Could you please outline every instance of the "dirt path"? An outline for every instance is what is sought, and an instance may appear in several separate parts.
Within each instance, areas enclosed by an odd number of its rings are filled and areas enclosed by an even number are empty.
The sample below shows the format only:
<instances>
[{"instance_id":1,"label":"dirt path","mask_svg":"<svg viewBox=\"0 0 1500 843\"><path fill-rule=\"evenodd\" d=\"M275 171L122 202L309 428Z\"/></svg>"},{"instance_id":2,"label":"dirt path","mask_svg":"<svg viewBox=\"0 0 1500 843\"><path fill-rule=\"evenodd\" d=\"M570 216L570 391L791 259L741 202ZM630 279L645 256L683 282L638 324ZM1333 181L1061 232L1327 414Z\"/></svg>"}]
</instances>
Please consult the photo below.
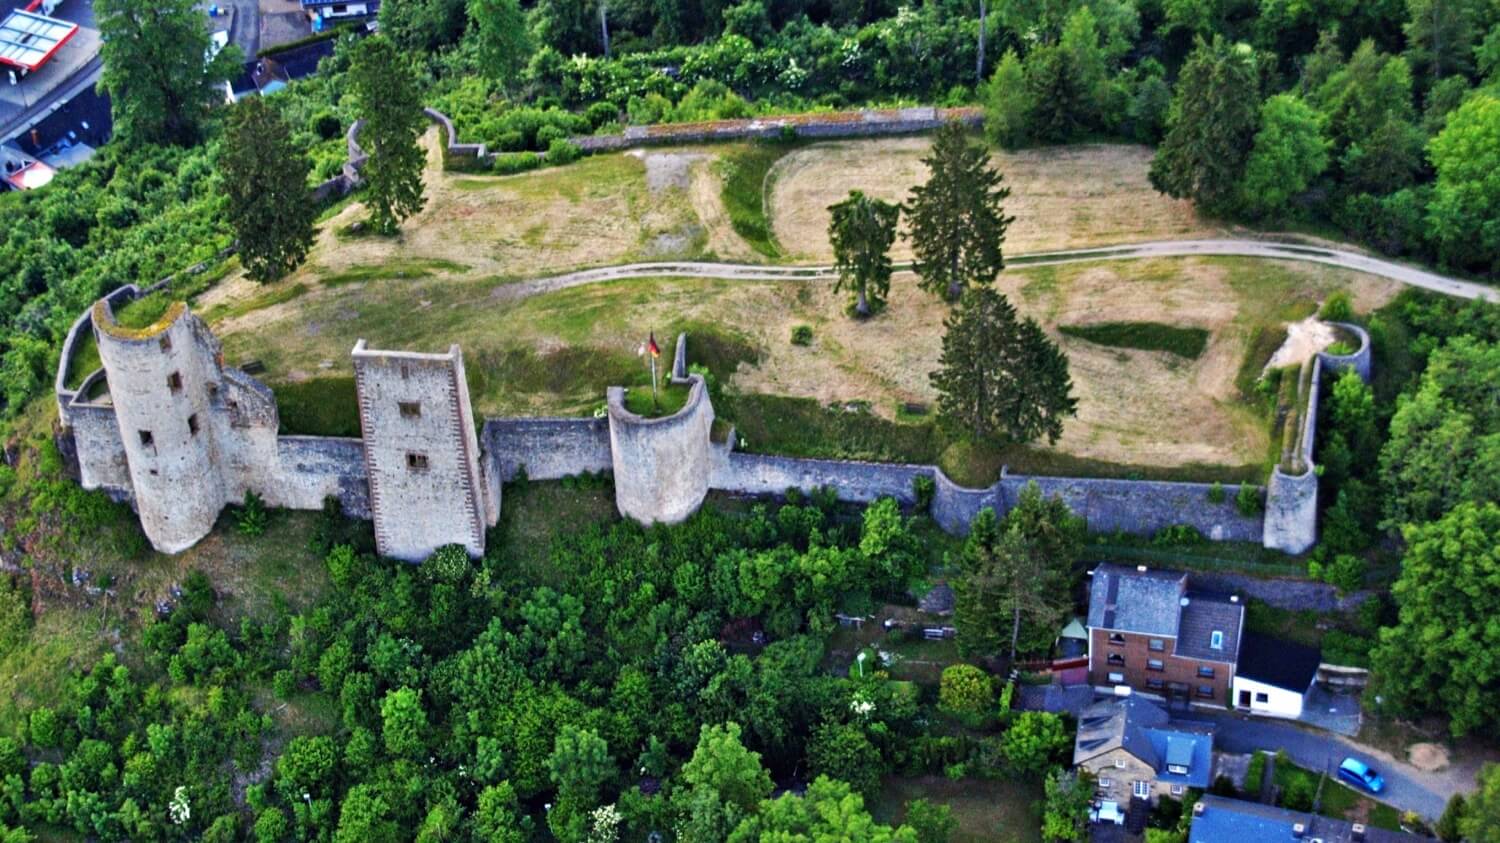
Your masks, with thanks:
<instances>
[{"instance_id":1,"label":"dirt path","mask_svg":"<svg viewBox=\"0 0 1500 843\"><path fill-rule=\"evenodd\" d=\"M1197 256L1234 256L1310 262L1367 273L1403 284L1461 298L1500 301L1500 289L1433 273L1413 266L1338 249L1309 247L1297 244L1229 238L1206 240L1159 241L1110 247L1013 255L1008 259L1012 266L1047 266L1079 262ZM507 284L495 289L496 298L517 299L586 284L641 277L693 277L748 280L827 280L835 274L832 266L777 266L685 261L626 264L585 270ZM909 269L909 265L896 265L898 270Z\"/></svg>"}]
</instances>

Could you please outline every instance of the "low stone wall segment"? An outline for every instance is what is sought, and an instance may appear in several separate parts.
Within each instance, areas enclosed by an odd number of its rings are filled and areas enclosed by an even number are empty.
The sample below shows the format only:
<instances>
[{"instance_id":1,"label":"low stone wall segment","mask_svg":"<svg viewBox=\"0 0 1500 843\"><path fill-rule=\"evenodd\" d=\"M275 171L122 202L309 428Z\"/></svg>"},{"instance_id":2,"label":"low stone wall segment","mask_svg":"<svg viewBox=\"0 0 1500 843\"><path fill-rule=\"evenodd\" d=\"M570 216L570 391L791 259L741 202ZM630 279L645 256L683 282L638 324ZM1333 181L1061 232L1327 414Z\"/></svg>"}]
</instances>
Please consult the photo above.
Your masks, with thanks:
<instances>
[{"instance_id":1,"label":"low stone wall segment","mask_svg":"<svg viewBox=\"0 0 1500 843\"><path fill-rule=\"evenodd\" d=\"M551 480L587 473L609 472L613 469L607 420L602 418L492 418L484 420L481 437L486 455L495 468L495 475L504 483L514 480L523 466L528 479Z\"/></svg>"}]
</instances>

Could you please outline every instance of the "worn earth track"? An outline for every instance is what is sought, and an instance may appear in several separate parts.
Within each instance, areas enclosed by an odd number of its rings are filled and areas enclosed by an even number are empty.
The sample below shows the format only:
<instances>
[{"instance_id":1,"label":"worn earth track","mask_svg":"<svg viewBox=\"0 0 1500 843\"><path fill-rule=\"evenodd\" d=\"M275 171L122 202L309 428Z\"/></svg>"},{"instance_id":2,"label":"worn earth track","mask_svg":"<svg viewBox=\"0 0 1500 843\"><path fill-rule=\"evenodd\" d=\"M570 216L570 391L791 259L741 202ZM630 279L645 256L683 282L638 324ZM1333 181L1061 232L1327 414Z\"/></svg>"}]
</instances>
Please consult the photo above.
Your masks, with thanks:
<instances>
[{"instance_id":1,"label":"worn earth track","mask_svg":"<svg viewBox=\"0 0 1500 843\"><path fill-rule=\"evenodd\" d=\"M1319 263L1384 277L1404 284L1460 298L1500 301L1500 289L1433 273L1412 266L1344 250L1280 242L1245 239L1207 239L1158 241L1106 247L1014 255L1007 259L1011 267L1055 265L1074 262L1195 256L1238 256ZM822 280L835 274L832 266L784 266L685 261L636 263L596 268L511 283L495 290L500 298L520 298L581 285L642 277L697 277L746 280ZM909 269L909 264L897 264L897 270Z\"/></svg>"}]
</instances>

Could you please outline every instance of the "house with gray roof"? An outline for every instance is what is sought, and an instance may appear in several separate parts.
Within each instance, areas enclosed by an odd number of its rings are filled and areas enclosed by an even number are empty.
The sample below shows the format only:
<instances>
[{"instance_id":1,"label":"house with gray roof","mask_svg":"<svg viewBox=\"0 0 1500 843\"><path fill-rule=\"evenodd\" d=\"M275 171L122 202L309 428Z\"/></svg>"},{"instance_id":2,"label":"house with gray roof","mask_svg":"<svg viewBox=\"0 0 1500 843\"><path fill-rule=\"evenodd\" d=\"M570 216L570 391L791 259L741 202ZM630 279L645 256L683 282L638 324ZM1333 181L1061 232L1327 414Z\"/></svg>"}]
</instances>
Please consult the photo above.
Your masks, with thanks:
<instances>
[{"instance_id":1,"label":"house with gray roof","mask_svg":"<svg viewBox=\"0 0 1500 843\"><path fill-rule=\"evenodd\" d=\"M1205 795L1194 806L1187 843L1269 843L1273 841L1296 841L1330 843L1410 843L1427 839L1402 832L1390 831L1308 813L1296 812L1264 804Z\"/></svg>"},{"instance_id":2,"label":"house with gray roof","mask_svg":"<svg viewBox=\"0 0 1500 843\"><path fill-rule=\"evenodd\" d=\"M1106 564L1099 565L1092 573L1088 616L1090 684L1100 688L1127 687L1168 701L1216 706L1230 705L1230 686L1235 675L1244 623L1244 607L1236 595L1223 595L1191 588L1188 573Z\"/></svg>"},{"instance_id":3,"label":"house with gray roof","mask_svg":"<svg viewBox=\"0 0 1500 843\"><path fill-rule=\"evenodd\" d=\"M1095 776L1097 798L1124 804L1137 800L1152 802L1164 795L1180 798L1188 788L1207 789L1212 779L1213 728L1211 724L1172 719L1160 705L1139 695L1100 699L1080 713L1073 757L1074 766L1088 770Z\"/></svg>"}]
</instances>

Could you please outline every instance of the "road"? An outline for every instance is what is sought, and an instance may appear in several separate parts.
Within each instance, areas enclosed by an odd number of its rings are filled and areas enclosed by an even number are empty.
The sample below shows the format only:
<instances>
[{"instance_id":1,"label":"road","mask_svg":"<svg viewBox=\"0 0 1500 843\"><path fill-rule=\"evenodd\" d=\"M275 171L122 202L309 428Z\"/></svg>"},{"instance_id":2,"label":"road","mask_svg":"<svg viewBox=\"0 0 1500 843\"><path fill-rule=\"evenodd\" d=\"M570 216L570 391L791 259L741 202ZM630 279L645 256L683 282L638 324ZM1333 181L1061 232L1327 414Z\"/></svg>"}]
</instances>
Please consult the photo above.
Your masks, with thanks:
<instances>
[{"instance_id":1,"label":"road","mask_svg":"<svg viewBox=\"0 0 1500 843\"><path fill-rule=\"evenodd\" d=\"M1238 256L1318 263L1373 274L1407 285L1461 298L1500 301L1500 289L1473 282L1442 276L1410 265L1344 250L1253 239L1209 239L1199 240L1158 241L1108 247L1012 255L1007 258L1009 265L1020 267L1103 260L1145 259L1190 256ZM784 266L681 261L628 264L597 268L517 282L496 289L497 298L519 298L580 285L641 277L701 277L744 280L821 280L834 276L832 266ZM897 264L897 270L909 269L909 264Z\"/></svg>"},{"instance_id":2,"label":"road","mask_svg":"<svg viewBox=\"0 0 1500 843\"><path fill-rule=\"evenodd\" d=\"M9 140L28 130L83 91L95 85L102 69L102 60L96 55L90 59L69 78L40 97L22 112L17 114L0 127L0 140Z\"/></svg>"},{"instance_id":3,"label":"road","mask_svg":"<svg viewBox=\"0 0 1500 843\"><path fill-rule=\"evenodd\" d=\"M1386 789L1378 798L1402 811L1413 810L1433 822L1441 815L1453 788L1447 777L1424 772L1382 753L1378 753L1340 737L1262 718L1248 718L1232 714L1194 710L1189 717L1196 720L1207 720L1217 724L1214 749L1234 753L1248 753L1263 750L1283 749L1294 763L1311 770L1332 772L1345 757L1354 757L1377 769L1386 780Z\"/></svg>"}]
</instances>

